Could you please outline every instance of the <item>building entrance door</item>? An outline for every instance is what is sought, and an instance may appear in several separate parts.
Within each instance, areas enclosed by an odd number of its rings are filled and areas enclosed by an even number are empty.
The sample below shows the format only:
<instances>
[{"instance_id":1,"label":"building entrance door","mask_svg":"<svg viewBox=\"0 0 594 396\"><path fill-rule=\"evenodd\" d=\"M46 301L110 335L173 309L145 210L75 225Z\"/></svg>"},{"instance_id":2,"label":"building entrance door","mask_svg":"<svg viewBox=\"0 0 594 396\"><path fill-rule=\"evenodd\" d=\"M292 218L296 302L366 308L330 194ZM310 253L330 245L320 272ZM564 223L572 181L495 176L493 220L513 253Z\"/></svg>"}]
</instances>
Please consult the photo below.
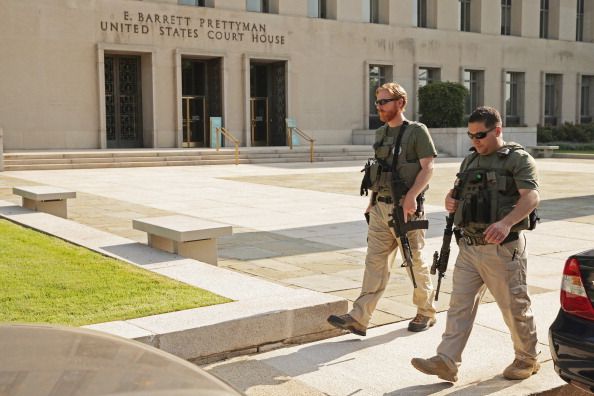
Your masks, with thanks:
<instances>
[{"instance_id":1,"label":"building entrance door","mask_svg":"<svg viewBox=\"0 0 594 396\"><path fill-rule=\"evenodd\" d=\"M198 96L183 96L183 140L182 147L204 147L208 139L206 135L207 128L206 111L206 101L204 97Z\"/></svg>"},{"instance_id":2,"label":"building entrance door","mask_svg":"<svg viewBox=\"0 0 594 396\"><path fill-rule=\"evenodd\" d=\"M104 61L105 73L106 132L107 148L129 148L142 147L142 117L140 71L140 56L127 56L105 55Z\"/></svg>"},{"instance_id":3,"label":"building entrance door","mask_svg":"<svg viewBox=\"0 0 594 396\"><path fill-rule=\"evenodd\" d=\"M211 147L211 141L209 121L210 117L222 117L221 68L221 58L184 58L182 60L182 116L183 120L182 129L182 147Z\"/></svg>"},{"instance_id":4,"label":"building entrance door","mask_svg":"<svg viewBox=\"0 0 594 396\"><path fill-rule=\"evenodd\" d=\"M286 61L261 61L252 60L250 64L250 89L251 131L252 145L257 146L281 146L286 145L286 132L285 128L286 110Z\"/></svg>"},{"instance_id":5,"label":"building entrance door","mask_svg":"<svg viewBox=\"0 0 594 396\"><path fill-rule=\"evenodd\" d=\"M268 100L266 97L254 97L250 98L251 120L251 134L252 144L255 146L265 146L269 145Z\"/></svg>"}]
</instances>

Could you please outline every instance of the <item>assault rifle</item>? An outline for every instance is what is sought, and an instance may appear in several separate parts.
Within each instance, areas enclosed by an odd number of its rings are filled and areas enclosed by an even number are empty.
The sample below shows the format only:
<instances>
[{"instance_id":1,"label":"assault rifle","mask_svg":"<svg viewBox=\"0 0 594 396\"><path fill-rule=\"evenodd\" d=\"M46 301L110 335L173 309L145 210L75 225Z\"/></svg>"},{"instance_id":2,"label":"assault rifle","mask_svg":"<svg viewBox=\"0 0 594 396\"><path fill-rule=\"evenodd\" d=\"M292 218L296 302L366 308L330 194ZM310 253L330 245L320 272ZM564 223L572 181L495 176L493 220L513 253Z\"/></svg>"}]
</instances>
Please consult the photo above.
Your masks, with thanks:
<instances>
[{"instance_id":1,"label":"assault rifle","mask_svg":"<svg viewBox=\"0 0 594 396\"><path fill-rule=\"evenodd\" d=\"M433 276L438 271L438 282L435 297L435 301L438 301L439 294L442 278L444 279L448 264L450 252L450 246L453 233L454 233L453 228L454 217L455 213L449 213L446 217L446 226L444 230L444 234L441 248L439 253L435 250L433 257L433 261L430 272ZM457 200L459 199L464 183L465 177L465 173L458 173L451 197Z\"/></svg>"},{"instance_id":2,"label":"assault rifle","mask_svg":"<svg viewBox=\"0 0 594 396\"><path fill-rule=\"evenodd\" d=\"M413 270L412 253L407 233L416 229L428 229L428 220L418 220L405 222L405 215L401 203L401 199L406 195L408 188L403 180L399 176L395 170L392 174L392 180L390 184L390 192L393 204L392 214L391 215L392 219L388 222L388 226L392 227L397 237L399 238L404 261L400 267L408 267L410 272L412 282L414 287L417 287Z\"/></svg>"}]
</instances>

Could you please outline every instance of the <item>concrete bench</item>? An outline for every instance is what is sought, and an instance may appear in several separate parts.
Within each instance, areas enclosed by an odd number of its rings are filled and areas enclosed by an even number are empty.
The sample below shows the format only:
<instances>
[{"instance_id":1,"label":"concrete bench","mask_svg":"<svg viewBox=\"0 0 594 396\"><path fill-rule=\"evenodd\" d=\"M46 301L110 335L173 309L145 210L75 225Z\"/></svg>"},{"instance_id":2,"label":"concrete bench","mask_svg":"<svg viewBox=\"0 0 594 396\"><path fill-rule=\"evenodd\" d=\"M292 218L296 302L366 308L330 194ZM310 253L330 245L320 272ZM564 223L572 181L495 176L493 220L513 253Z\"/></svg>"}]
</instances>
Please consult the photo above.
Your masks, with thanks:
<instances>
[{"instance_id":1,"label":"concrete bench","mask_svg":"<svg viewBox=\"0 0 594 396\"><path fill-rule=\"evenodd\" d=\"M224 224L204 220L188 216L180 215L172 215L133 220L133 228L137 230L148 232L148 246L207 263L217 265L218 259L217 245L216 238L223 236L232 234L232 227Z\"/></svg>"},{"instance_id":2,"label":"concrete bench","mask_svg":"<svg viewBox=\"0 0 594 396\"><path fill-rule=\"evenodd\" d=\"M560 146L529 146L527 147L531 155L536 158L551 158L553 154L554 150L558 150Z\"/></svg>"},{"instance_id":3,"label":"concrete bench","mask_svg":"<svg viewBox=\"0 0 594 396\"><path fill-rule=\"evenodd\" d=\"M13 194L18 195L22 197L22 205L24 208L47 213L64 218L67 218L67 199L76 198L76 192L57 187L49 186L24 186L22 187L13 187Z\"/></svg>"}]
</instances>

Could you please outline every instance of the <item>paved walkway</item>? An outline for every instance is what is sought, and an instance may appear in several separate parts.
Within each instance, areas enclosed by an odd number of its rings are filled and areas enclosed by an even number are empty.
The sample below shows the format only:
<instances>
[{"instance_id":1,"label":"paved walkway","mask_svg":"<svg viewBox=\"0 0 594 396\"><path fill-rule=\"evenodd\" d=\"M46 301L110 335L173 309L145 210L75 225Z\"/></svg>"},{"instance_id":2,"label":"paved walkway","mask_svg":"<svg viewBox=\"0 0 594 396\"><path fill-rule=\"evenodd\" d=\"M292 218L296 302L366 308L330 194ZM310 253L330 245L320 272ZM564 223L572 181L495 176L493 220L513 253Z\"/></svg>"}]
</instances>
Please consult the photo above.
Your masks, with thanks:
<instances>
[{"instance_id":1,"label":"paved walkway","mask_svg":"<svg viewBox=\"0 0 594 396\"><path fill-rule=\"evenodd\" d=\"M16 202L20 199L12 195L9 187L30 184L48 184L76 190L78 195L70 204L70 218L81 223L144 243L147 236L131 228L131 219L162 214L180 213L234 225L234 236L221 239L219 250L222 266L294 287L305 288L342 297L352 301L359 293L366 245L365 240L366 226L361 214L368 200L358 196L361 163L289 164L40 171L0 173L0 199ZM411 285L404 271L396 264L389 285L372 320L373 325L391 324L370 331L370 336L352 348L353 338L331 340L347 348L323 357L314 357L327 352L328 341L298 348L275 351L268 357L254 359L244 358L245 367L253 367L257 374L260 361L298 382L299 386L330 394L435 394L434 388L398 388L394 382L382 380L382 387L358 381L329 393L320 385L328 371L322 368L333 366L344 358L361 363L358 350L365 349L382 365L398 371L398 384L406 384L406 377L418 381L411 371L405 358L398 359L398 350L406 350L406 356L416 351L411 345L437 346L445 319L442 313L435 329L412 338L403 329L416 310L411 302ZM568 254L594 246L594 188L591 183L594 165L591 160L538 160L542 189L541 217L546 221L529 235L530 263L529 287L535 301L542 301L547 321L539 324L540 339L543 343L543 361L548 360L546 329L558 307L558 291L563 260ZM427 261L440 246L445 214L442 209L443 193L451 187L460 159L439 159L427 201L427 211L431 222L425 254ZM291 370L300 362L283 359L286 354L311 360L311 356L297 352L303 349L312 353L317 364L306 370ZM451 276L443 281L438 307L441 312L448 308ZM303 393L262 393L262 384L271 381L267 376L256 384L248 383L243 389L249 394L307 394ZM481 331L475 340L492 344L492 337L505 331L495 326L492 334ZM219 375L231 364L236 373L243 364L224 362L211 368ZM376 381L371 370L354 375ZM493 303L481 311L494 310L485 320L498 316ZM496 363L496 373L506 365L507 360ZM468 367L483 367L469 358ZM272 381L289 384L296 383L289 379ZM487 294L482 303L493 301Z\"/></svg>"}]
</instances>

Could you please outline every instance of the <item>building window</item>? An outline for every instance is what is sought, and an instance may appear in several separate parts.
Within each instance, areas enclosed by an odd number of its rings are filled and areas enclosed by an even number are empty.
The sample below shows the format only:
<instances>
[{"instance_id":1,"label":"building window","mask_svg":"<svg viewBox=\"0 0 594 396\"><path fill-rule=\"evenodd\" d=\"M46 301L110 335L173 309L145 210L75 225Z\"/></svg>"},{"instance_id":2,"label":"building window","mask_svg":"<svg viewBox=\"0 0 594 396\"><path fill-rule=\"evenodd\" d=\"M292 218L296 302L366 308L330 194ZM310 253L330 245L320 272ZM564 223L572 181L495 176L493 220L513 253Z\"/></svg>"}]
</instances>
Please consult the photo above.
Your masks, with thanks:
<instances>
[{"instance_id":1,"label":"building window","mask_svg":"<svg viewBox=\"0 0 594 396\"><path fill-rule=\"evenodd\" d=\"M469 32L470 32L471 13L470 6L471 0L459 0L460 4L460 31Z\"/></svg>"},{"instance_id":2,"label":"building window","mask_svg":"<svg viewBox=\"0 0 594 396\"><path fill-rule=\"evenodd\" d=\"M440 68L419 67L417 76L418 82L418 89L433 82L440 81Z\"/></svg>"},{"instance_id":3,"label":"building window","mask_svg":"<svg viewBox=\"0 0 594 396\"><path fill-rule=\"evenodd\" d=\"M464 86L469 90L469 94L466 98L465 111L468 116L475 109L483 104L483 71L477 70L464 70Z\"/></svg>"},{"instance_id":4,"label":"building window","mask_svg":"<svg viewBox=\"0 0 594 396\"><path fill-rule=\"evenodd\" d=\"M425 28L428 27L427 22L427 0L417 0L417 26Z\"/></svg>"},{"instance_id":5,"label":"building window","mask_svg":"<svg viewBox=\"0 0 594 396\"><path fill-rule=\"evenodd\" d=\"M326 7L326 0L308 0L308 16L314 18L320 18L324 19L327 18Z\"/></svg>"},{"instance_id":6,"label":"building window","mask_svg":"<svg viewBox=\"0 0 594 396\"><path fill-rule=\"evenodd\" d=\"M205 7L205 0L178 0L178 3L181 5L197 6L201 7Z\"/></svg>"},{"instance_id":7,"label":"building window","mask_svg":"<svg viewBox=\"0 0 594 396\"><path fill-rule=\"evenodd\" d=\"M247 1L246 6L247 11L255 12L268 13L269 11L269 1L267 0L245 0Z\"/></svg>"},{"instance_id":8,"label":"building window","mask_svg":"<svg viewBox=\"0 0 594 396\"><path fill-rule=\"evenodd\" d=\"M516 72L505 72L505 126L517 126L522 124L523 119L524 97L524 73Z\"/></svg>"},{"instance_id":9,"label":"building window","mask_svg":"<svg viewBox=\"0 0 594 396\"><path fill-rule=\"evenodd\" d=\"M383 123L379 118L375 104L376 97L375 95L376 89L385 83L391 81L392 77L392 67L383 65L369 65L368 77L369 87L369 129L378 129Z\"/></svg>"},{"instance_id":10,"label":"building window","mask_svg":"<svg viewBox=\"0 0 594 396\"><path fill-rule=\"evenodd\" d=\"M363 0L362 5L363 3L363 20L372 23L379 23L379 0Z\"/></svg>"},{"instance_id":11,"label":"building window","mask_svg":"<svg viewBox=\"0 0 594 396\"><path fill-rule=\"evenodd\" d=\"M540 0L540 27L539 38L549 38L549 0Z\"/></svg>"},{"instance_id":12,"label":"building window","mask_svg":"<svg viewBox=\"0 0 594 396\"><path fill-rule=\"evenodd\" d=\"M415 108L417 113L416 116L416 120L420 119L421 115L418 110L419 108L419 100L418 89L419 89L427 85L441 80L440 75L440 68L423 67L419 67L417 75L417 94L415 100Z\"/></svg>"},{"instance_id":13,"label":"building window","mask_svg":"<svg viewBox=\"0 0 594 396\"><path fill-rule=\"evenodd\" d=\"M584 21L584 0L577 0L576 26L576 41L583 41Z\"/></svg>"},{"instance_id":14,"label":"building window","mask_svg":"<svg viewBox=\"0 0 594 396\"><path fill-rule=\"evenodd\" d=\"M501 0L501 35L511 35L511 0Z\"/></svg>"},{"instance_id":15,"label":"building window","mask_svg":"<svg viewBox=\"0 0 594 396\"><path fill-rule=\"evenodd\" d=\"M594 76L582 76L581 85L581 91L580 114L580 123L585 124L593 122L594 108Z\"/></svg>"},{"instance_id":16,"label":"building window","mask_svg":"<svg viewBox=\"0 0 594 396\"><path fill-rule=\"evenodd\" d=\"M556 74L545 74L545 93L544 116L544 124L553 126L558 125L561 107L561 76Z\"/></svg>"}]
</instances>

